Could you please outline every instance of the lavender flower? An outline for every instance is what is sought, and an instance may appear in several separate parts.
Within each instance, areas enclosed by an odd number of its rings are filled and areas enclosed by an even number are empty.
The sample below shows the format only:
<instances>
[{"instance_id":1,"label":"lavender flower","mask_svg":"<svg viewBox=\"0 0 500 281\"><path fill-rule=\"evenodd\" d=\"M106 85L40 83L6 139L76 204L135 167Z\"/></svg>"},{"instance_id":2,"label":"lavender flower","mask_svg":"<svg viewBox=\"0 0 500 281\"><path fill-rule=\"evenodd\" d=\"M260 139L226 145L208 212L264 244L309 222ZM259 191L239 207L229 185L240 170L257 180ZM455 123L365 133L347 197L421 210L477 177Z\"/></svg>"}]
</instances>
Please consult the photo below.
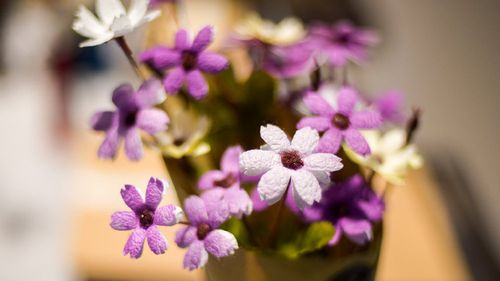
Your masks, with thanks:
<instances>
[{"instance_id":1,"label":"lavender flower","mask_svg":"<svg viewBox=\"0 0 500 281\"><path fill-rule=\"evenodd\" d=\"M185 84L189 93L193 98L198 99L205 97L208 92L208 86L201 72L212 73L217 73L225 69L228 65L228 60L221 55L204 50L213 42L213 30L211 26L206 26L198 32L192 44L188 37L188 32L183 29L179 30L176 34L175 43L175 48L169 48L161 46L152 48L142 53L140 57L141 61L150 65L157 70L172 69L164 79L164 87L168 94L176 94L182 87Z\"/></svg>"},{"instance_id":2,"label":"lavender flower","mask_svg":"<svg viewBox=\"0 0 500 281\"><path fill-rule=\"evenodd\" d=\"M167 188L161 180L151 177L147 186L146 195L144 200L138 190L133 185L126 185L121 191L121 195L124 201L132 211L121 211L113 213L111 217L111 227L116 230L122 231L129 230L133 230L123 250L124 255L129 254L131 258L139 258L142 254L144 242L147 239L148 244L152 252L158 255L164 253L167 248L167 242L165 238L159 230L157 226L171 226L177 224L183 213L179 207L172 205L158 206L161 201L165 189Z\"/></svg>"},{"instance_id":3,"label":"lavender flower","mask_svg":"<svg viewBox=\"0 0 500 281\"><path fill-rule=\"evenodd\" d=\"M357 62L363 62L367 57L367 49L372 46L378 43L379 40L377 35L373 32L365 29L357 28L347 21L342 21L331 27L324 24L318 24L312 27L311 26L310 35L312 41L316 42L318 50L325 55L333 66L343 66L350 60Z\"/></svg>"},{"instance_id":4,"label":"lavender flower","mask_svg":"<svg viewBox=\"0 0 500 281\"><path fill-rule=\"evenodd\" d=\"M237 217L241 217L243 214L248 215L252 212L252 203L246 191L240 188L241 176L239 166L239 158L242 151L241 146L234 146L228 148L222 157L220 165L221 170L213 170L206 173L201 177L198 183L199 188L205 190L210 190L206 192L213 192L214 196L218 196L227 202L230 214Z\"/></svg>"},{"instance_id":5,"label":"lavender flower","mask_svg":"<svg viewBox=\"0 0 500 281\"><path fill-rule=\"evenodd\" d=\"M274 76L280 78L289 78L297 76L312 69L314 65L312 58L312 50L307 42L302 42L293 45L285 46L266 46L262 51L263 53L262 68Z\"/></svg>"},{"instance_id":6,"label":"lavender flower","mask_svg":"<svg viewBox=\"0 0 500 281\"><path fill-rule=\"evenodd\" d=\"M397 91L389 91L377 98L373 103L375 107L380 113L383 121L387 121L395 123L399 123L403 122L404 118L402 111L403 100L403 96L401 92Z\"/></svg>"},{"instance_id":7,"label":"lavender flower","mask_svg":"<svg viewBox=\"0 0 500 281\"><path fill-rule=\"evenodd\" d=\"M150 80L143 83L136 93L130 84L124 84L115 89L113 93L112 100L117 107L117 111L103 111L95 113L91 120L91 126L95 131L106 131L106 136L98 151L99 157L105 159L114 159L121 138L125 138L125 151L129 159L134 160L138 160L142 158L143 153L142 144L139 133L137 129L141 129L147 133L153 135L166 129L169 119L165 112L151 107L160 103L166 98L161 88L161 84L156 80Z\"/></svg>"},{"instance_id":8,"label":"lavender flower","mask_svg":"<svg viewBox=\"0 0 500 281\"><path fill-rule=\"evenodd\" d=\"M293 192L293 196L300 209L309 206L321 199L321 192L320 183L330 183L330 173L342 169L341 158L329 153L312 153L318 143L319 137L317 132L310 128L304 128L297 131L290 143L286 134L278 127L271 125L261 126L261 136L267 144L264 148L247 151L240 155L240 166L246 175L253 176L263 174L257 186L260 197L270 205L278 202L288 189L290 182Z\"/></svg>"},{"instance_id":9,"label":"lavender flower","mask_svg":"<svg viewBox=\"0 0 500 281\"><path fill-rule=\"evenodd\" d=\"M322 201L315 204L310 208L306 208L302 213L307 221L315 221L324 220L329 221L336 227L336 231L328 245L334 245L338 243L343 234L352 242L362 245L372 239L372 222L377 222L381 220L384 212L384 204L383 199L376 194L366 183L361 175L356 175L345 181L337 184L333 187L324 191Z\"/></svg>"},{"instance_id":10,"label":"lavender flower","mask_svg":"<svg viewBox=\"0 0 500 281\"><path fill-rule=\"evenodd\" d=\"M179 247L188 249L185 255L183 263L184 268L191 270L202 267L207 263L209 253L218 258L232 255L238 247L237 241L233 234L217 228L229 217L229 210L225 201L213 196L213 193L205 193L201 198L197 196L190 196L184 202L184 206L190 225L179 230L176 234L176 242Z\"/></svg>"},{"instance_id":11,"label":"lavender flower","mask_svg":"<svg viewBox=\"0 0 500 281\"><path fill-rule=\"evenodd\" d=\"M370 149L368 144L364 138L358 131L360 129L370 129L379 127L381 124L381 118L378 112L369 110L361 111L355 111L354 108L358 100L358 96L357 92L354 88L346 86L340 89L335 110L322 96L312 93L310 93L304 97L304 102L310 111L320 116L305 117L297 124L297 128L311 127L321 132L325 132L321 138L318 145L317 151L321 152L336 153L340 148L342 141L345 140L348 146L361 155L366 155L370 153Z\"/></svg>"}]
</instances>

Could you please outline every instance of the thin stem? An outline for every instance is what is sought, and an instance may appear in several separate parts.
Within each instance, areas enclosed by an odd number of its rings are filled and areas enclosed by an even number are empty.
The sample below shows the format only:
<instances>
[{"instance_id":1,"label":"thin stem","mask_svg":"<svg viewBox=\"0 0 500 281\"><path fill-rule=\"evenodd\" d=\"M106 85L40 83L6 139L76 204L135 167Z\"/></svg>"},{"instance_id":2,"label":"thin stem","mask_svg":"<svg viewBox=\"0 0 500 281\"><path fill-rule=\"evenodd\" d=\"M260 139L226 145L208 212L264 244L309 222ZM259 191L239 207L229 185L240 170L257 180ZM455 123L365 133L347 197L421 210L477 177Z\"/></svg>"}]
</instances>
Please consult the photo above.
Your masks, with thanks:
<instances>
[{"instance_id":1,"label":"thin stem","mask_svg":"<svg viewBox=\"0 0 500 281\"><path fill-rule=\"evenodd\" d=\"M419 108L413 108L413 110L412 115L407 124L406 131L406 143L404 144L409 145L414 139L414 137L415 133L419 126L419 121L421 112Z\"/></svg>"},{"instance_id":2,"label":"thin stem","mask_svg":"<svg viewBox=\"0 0 500 281\"><path fill-rule=\"evenodd\" d=\"M133 54L124 37L123 36L115 38L115 40L122 50L127 58L130 64L140 79L145 80L144 76L140 70L138 65L133 56Z\"/></svg>"},{"instance_id":3,"label":"thin stem","mask_svg":"<svg viewBox=\"0 0 500 281\"><path fill-rule=\"evenodd\" d=\"M179 221L178 224L189 225L190 227L191 223L187 221L186 221Z\"/></svg>"},{"instance_id":4,"label":"thin stem","mask_svg":"<svg viewBox=\"0 0 500 281\"><path fill-rule=\"evenodd\" d=\"M267 246L274 246L275 242L278 232L280 223L283 213L285 205L286 200L288 195L290 184L288 184L287 188L279 204L277 213L274 220L272 225L271 226L270 234L266 243Z\"/></svg>"},{"instance_id":5,"label":"thin stem","mask_svg":"<svg viewBox=\"0 0 500 281\"><path fill-rule=\"evenodd\" d=\"M370 169L367 176L366 182L367 182L369 186L372 186L374 178L376 174L376 172L375 171Z\"/></svg>"},{"instance_id":6,"label":"thin stem","mask_svg":"<svg viewBox=\"0 0 500 281\"><path fill-rule=\"evenodd\" d=\"M258 245L256 237L255 237L249 222L247 218L247 216L243 215L242 218L242 222L248 234L248 236L249 240L252 245L258 246Z\"/></svg>"}]
</instances>

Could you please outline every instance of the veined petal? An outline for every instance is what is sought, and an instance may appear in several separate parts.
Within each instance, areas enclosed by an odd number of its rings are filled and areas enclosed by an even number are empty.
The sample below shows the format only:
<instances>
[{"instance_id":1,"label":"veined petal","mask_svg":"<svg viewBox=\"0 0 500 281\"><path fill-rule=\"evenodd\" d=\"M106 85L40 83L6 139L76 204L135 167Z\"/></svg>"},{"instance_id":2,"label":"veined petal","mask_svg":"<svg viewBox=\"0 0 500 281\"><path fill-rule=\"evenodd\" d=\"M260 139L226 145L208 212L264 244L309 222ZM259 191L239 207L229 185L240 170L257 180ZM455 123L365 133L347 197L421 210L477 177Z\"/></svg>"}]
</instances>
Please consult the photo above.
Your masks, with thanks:
<instances>
[{"instance_id":1,"label":"veined petal","mask_svg":"<svg viewBox=\"0 0 500 281\"><path fill-rule=\"evenodd\" d=\"M156 108L146 109L140 111L137 115L137 124L136 122L137 127L143 130L149 134L154 135L160 132L165 131L170 120L164 111Z\"/></svg>"},{"instance_id":2,"label":"veined petal","mask_svg":"<svg viewBox=\"0 0 500 281\"><path fill-rule=\"evenodd\" d=\"M117 18L126 14L125 9L122 4L120 0L97 0L96 5L96 10L97 14L106 26L110 26L115 18Z\"/></svg>"},{"instance_id":3,"label":"veined petal","mask_svg":"<svg viewBox=\"0 0 500 281\"><path fill-rule=\"evenodd\" d=\"M218 258L225 257L234 254L235 250L238 249L238 244L236 239L233 234L227 231L218 229L210 232L207 236L203 241L205 249L211 254Z\"/></svg>"},{"instance_id":4,"label":"veined petal","mask_svg":"<svg viewBox=\"0 0 500 281\"><path fill-rule=\"evenodd\" d=\"M114 229L119 231L130 230L137 228L139 224L139 222L134 212L128 211L119 211L119 212L112 213L110 226Z\"/></svg>"},{"instance_id":5,"label":"veined petal","mask_svg":"<svg viewBox=\"0 0 500 281\"><path fill-rule=\"evenodd\" d=\"M221 188L217 188L205 192L201 195L201 199L204 201L206 208L208 216L208 220L206 222L214 229L218 227L230 217L228 202L224 198L224 192Z\"/></svg>"},{"instance_id":6,"label":"veined petal","mask_svg":"<svg viewBox=\"0 0 500 281\"><path fill-rule=\"evenodd\" d=\"M185 77L186 76L184 71L181 67L177 67L168 73L164 80L164 87L167 93L171 95L175 94L180 90L184 83Z\"/></svg>"},{"instance_id":7,"label":"veined petal","mask_svg":"<svg viewBox=\"0 0 500 281\"><path fill-rule=\"evenodd\" d=\"M190 270L190 271L204 266L207 263L208 259L208 254L206 250L205 249L203 241L196 240L190 245L184 257L183 264L184 268Z\"/></svg>"},{"instance_id":8,"label":"veined petal","mask_svg":"<svg viewBox=\"0 0 500 281\"><path fill-rule=\"evenodd\" d=\"M229 63L229 62L224 56L214 53L206 51L199 54L198 57L197 67L202 71L208 73L217 73L224 70L224 69L228 67Z\"/></svg>"},{"instance_id":9,"label":"veined petal","mask_svg":"<svg viewBox=\"0 0 500 281\"><path fill-rule=\"evenodd\" d=\"M131 185L125 185L124 188L120 191L122 198L128 207L135 212L139 211L143 208L144 204L144 200L138 189L135 186Z\"/></svg>"},{"instance_id":10,"label":"veined petal","mask_svg":"<svg viewBox=\"0 0 500 281\"><path fill-rule=\"evenodd\" d=\"M304 169L299 170L291 172L292 184L295 191L298 196L307 206L311 206L315 202L319 202L321 198L321 189L318 181L311 172ZM302 202L297 202L300 209Z\"/></svg>"},{"instance_id":11,"label":"veined petal","mask_svg":"<svg viewBox=\"0 0 500 281\"><path fill-rule=\"evenodd\" d=\"M240 166L242 171L245 175L252 176L257 176L262 174L268 171L273 167L279 165L281 161L279 156L276 152L272 151L260 150L257 149L244 152L240 155Z\"/></svg>"},{"instance_id":12,"label":"veined petal","mask_svg":"<svg viewBox=\"0 0 500 281\"><path fill-rule=\"evenodd\" d=\"M305 96L303 100L307 108L314 114L315 114L327 117L333 116L335 112L334 111L331 105L321 96L317 94L313 93L310 93Z\"/></svg>"},{"instance_id":13,"label":"veined petal","mask_svg":"<svg viewBox=\"0 0 500 281\"><path fill-rule=\"evenodd\" d=\"M145 198L145 203L151 210L155 210L157 208L161 201L166 188L168 188L168 186L164 186L164 182L162 180L152 177L151 177L149 181L146 189Z\"/></svg>"},{"instance_id":14,"label":"veined petal","mask_svg":"<svg viewBox=\"0 0 500 281\"><path fill-rule=\"evenodd\" d=\"M194 225L198 225L200 223L204 223L208 221L208 216L207 209L205 203L200 197L194 196L189 196L184 202L184 209L188 217L190 222Z\"/></svg>"},{"instance_id":15,"label":"veined petal","mask_svg":"<svg viewBox=\"0 0 500 281\"><path fill-rule=\"evenodd\" d=\"M271 149L277 152L281 151L288 148L290 146L290 142L285 132L275 125L269 124L268 125L260 127L260 133L261 137Z\"/></svg>"},{"instance_id":16,"label":"veined petal","mask_svg":"<svg viewBox=\"0 0 500 281\"><path fill-rule=\"evenodd\" d=\"M340 147L343 137L343 133L337 129L335 128L331 128L323 134L323 135L319 141L318 145L316 149L317 152L328 153L336 153L339 151Z\"/></svg>"},{"instance_id":17,"label":"veined petal","mask_svg":"<svg viewBox=\"0 0 500 281\"><path fill-rule=\"evenodd\" d=\"M146 230L142 228L137 228L132 232L127 241L124 248L123 253L125 255L129 254L131 258L136 259L138 259L142 254L143 250L144 242L146 238Z\"/></svg>"},{"instance_id":18,"label":"veined petal","mask_svg":"<svg viewBox=\"0 0 500 281\"><path fill-rule=\"evenodd\" d=\"M213 27L209 26L205 26L204 28L200 30L193 41L192 47L191 48L193 51L200 52L206 49L212 42L214 34L213 29Z\"/></svg>"},{"instance_id":19,"label":"veined petal","mask_svg":"<svg viewBox=\"0 0 500 281\"><path fill-rule=\"evenodd\" d=\"M221 169L226 172L229 172L235 174L239 174L239 159L241 152L242 154L242 149L240 145L236 146L233 146L228 148L224 153L221 160Z\"/></svg>"},{"instance_id":20,"label":"veined petal","mask_svg":"<svg viewBox=\"0 0 500 281\"><path fill-rule=\"evenodd\" d=\"M186 81L187 89L190 94L193 98L198 100L206 96L208 92L208 86L203 76L200 71L196 70L195 70L188 72L186 75Z\"/></svg>"},{"instance_id":21,"label":"veined petal","mask_svg":"<svg viewBox=\"0 0 500 281\"><path fill-rule=\"evenodd\" d=\"M372 111L364 111L360 112L354 112L350 118L351 125L355 128L366 129L372 129L377 128L382 125L382 120L381 116L378 112Z\"/></svg>"},{"instance_id":22,"label":"veined petal","mask_svg":"<svg viewBox=\"0 0 500 281\"><path fill-rule=\"evenodd\" d=\"M290 170L280 166L276 166L262 176L257 186L258 191L261 199L267 202L268 205L272 205L280 200L284 194L290 181Z\"/></svg>"},{"instance_id":23,"label":"veined petal","mask_svg":"<svg viewBox=\"0 0 500 281\"><path fill-rule=\"evenodd\" d=\"M311 153L315 149L318 144L319 136L317 131L309 127L306 127L301 129L297 130L291 142L291 148L297 150L303 155L307 155Z\"/></svg>"},{"instance_id":24,"label":"veined petal","mask_svg":"<svg viewBox=\"0 0 500 281\"><path fill-rule=\"evenodd\" d=\"M335 155L330 153L315 153L308 156L303 159L306 169L310 171L324 171L331 172L340 170L344 166L341 162L342 159Z\"/></svg>"},{"instance_id":25,"label":"veined petal","mask_svg":"<svg viewBox=\"0 0 500 281\"><path fill-rule=\"evenodd\" d=\"M357 92L354 88L346 86L344 86L339 90L338 101L338 112L339 112L345 115L350 116L355 105L357 101L357 96L358 96Z\"/></svg>"},{"instance_id":26,"label":"veined petal","mask_svg":"<svg viewBox=\"0 0 500 281\"><path fill-rule=\"evenodd\" d=\"M177 206L169 204L169 205L162 206L157 208L155 213L154 220L154 224L158 225L167 226L171 226L177 224L183 216L183 212L181 208Z\"/></svg>"},{"instance_id":27,"label":"veined petal","mask_svg":"<svg viewBox=\"0 0 500 281\"><path fill-rule=\"evenodd\" d=\"M345 138L346 142L349 146L352 149L359 154L363 155L364 156L370 154L370 148L368 144L364 138L357 130L353 129L348 129L345 133Z\"/></svg>"},{"instance_id":28,"label":"veined petal","mask_svg":"<svg viewBox=\"0 0 500 281\"><path fill-rule=\"evenodd\" d=\"M149 247L153 253L157 255L164 254L168 246L167 247L167 242L164 236L158 229L156 225L151 225L147 230L146 237L147 235L147 240Z\"/></svg>"},{"instance_id":29,"label":"veined petal","mask_svg":"<svg viewBox=\"0 0 500 281\"><path fill-rule=\"evenodd\" d=\"M115 122L107 132L104 140L102 143L99 148L98 153L99 158L104 159L112 159L115 157L116 153L119 143L120 138L119 137L118 130L118 126Z\"/></svg>"},{"instance_id":30,"label":"veined petal","mask_svg":"<svg viewBox=\"0 0 500 281\"><path fill-rule=\"evenodd\" d=\"M248 215L252 212L253 206L252 200L250 198L247 192L239 187L234 187L226 190L224 194L224 198L228 203L229 211L232 216L241 217L244 213L244 215Z\"/></svg>"},{"instance_id":31,"label":"veined petal","mask_svg":"<svg viewBox=\"0 0 500 281\"><path fill-rule=\"evenodd\" d=\"M125 152L127 156L130 160L137 161L141 159L143 155L143 149L142 142L140 136L138 132L135 128L131 128L133 129L128 129L125 134Z\"/></svg>"},{"instance_id":32,"label":"veined petal","mask_svg":"<svg viewBox=\"0 0 500 281\"><path fill-rule=\"evenodd\" d=\"M193 241L197 240L197 228L192 226L187 226L180 229L176 232L176 236L175 241L177 245L181 248L185 248L189 246Z\"/></svg>"},{"instance_id":33,"label":"veined petal","mask_svg":"<svg viewBox=\"0 0 500 281\"><path fill-rule=\"evenodd\" d=\"M313 116L315 117L305 117L301 119L297 125L298 130L299 129L307 127L310 127L317 130L321 132L328 130L332 126L330 118L318 116Z\"/></svg>"}]
</instances>

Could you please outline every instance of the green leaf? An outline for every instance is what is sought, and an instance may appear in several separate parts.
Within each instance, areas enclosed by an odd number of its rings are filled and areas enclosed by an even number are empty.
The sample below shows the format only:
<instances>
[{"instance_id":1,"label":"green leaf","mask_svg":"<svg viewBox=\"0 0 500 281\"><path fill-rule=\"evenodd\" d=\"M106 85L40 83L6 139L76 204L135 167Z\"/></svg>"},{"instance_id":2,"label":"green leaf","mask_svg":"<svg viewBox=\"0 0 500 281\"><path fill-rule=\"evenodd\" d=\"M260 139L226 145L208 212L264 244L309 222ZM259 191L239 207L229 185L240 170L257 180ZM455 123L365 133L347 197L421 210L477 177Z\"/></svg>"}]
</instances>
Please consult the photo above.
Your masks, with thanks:
<instances>
[{"instance_id":1,"label":"green leaf","mask_svg":"<svg viewBox=\"0 0 500 281\"><path fill-rule=\"evenodd\" d=\"M335 233L335 229L333 225L329 222L318 222L312 224L304 231L298 233L295 239L284 244L280 245L279 252L285 256L292 259L298 258L302 255L313 252L322 248L327 245Z\"/></svg>"}]
</instances>

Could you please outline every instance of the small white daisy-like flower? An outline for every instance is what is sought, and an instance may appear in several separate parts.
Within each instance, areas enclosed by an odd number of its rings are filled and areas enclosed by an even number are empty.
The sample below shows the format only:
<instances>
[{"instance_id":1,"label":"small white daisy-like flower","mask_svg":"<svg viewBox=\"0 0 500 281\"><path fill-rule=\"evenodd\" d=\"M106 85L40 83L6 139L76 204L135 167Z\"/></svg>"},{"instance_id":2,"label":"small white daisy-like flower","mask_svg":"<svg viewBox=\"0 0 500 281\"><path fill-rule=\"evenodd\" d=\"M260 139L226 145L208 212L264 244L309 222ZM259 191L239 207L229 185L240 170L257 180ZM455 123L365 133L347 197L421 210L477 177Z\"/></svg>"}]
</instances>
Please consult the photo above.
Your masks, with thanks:
<instances>
[{"instance_id":1,"label":"small white daisy-like flower","mask_svg":"<svg viewBox=\"0 0 500 281\"><path fill-rule=\"evenodd\" d=\"M240 167L244 174L251 176L262 175L257 187L261 199L271 205L277 202L284 196L289 184L298 207L302 209L320 201L322 192L320 183L325 184L330 183L330 173L339 170L343 167L340 158L333 154L327 153L313 153L319 141L318 132L308 127L298 130L290 143L286 134L279 128L273 125L261 126L260 134L266 145L261 148L244 152L240 157Z\"/></svg>"},{"instance_id":2,"label":"small white daisy-like flower","mask_svg":"<svg viewBox=\"0 0 500 281\"><path fill-rule=\"evenodd\" d=\"M83 36L90 39L80 43L80 47L87 47L100 45L113 39L129 33L139 26L143 24L151 21L160 15L160 11L154 11L148 12L149 0L132 0L127 12L120 0L97 0L96 7L97 19L84 5L80 6L76 14L76 18L73 24L73 30Z\"/></svg>"}]
</instances>

